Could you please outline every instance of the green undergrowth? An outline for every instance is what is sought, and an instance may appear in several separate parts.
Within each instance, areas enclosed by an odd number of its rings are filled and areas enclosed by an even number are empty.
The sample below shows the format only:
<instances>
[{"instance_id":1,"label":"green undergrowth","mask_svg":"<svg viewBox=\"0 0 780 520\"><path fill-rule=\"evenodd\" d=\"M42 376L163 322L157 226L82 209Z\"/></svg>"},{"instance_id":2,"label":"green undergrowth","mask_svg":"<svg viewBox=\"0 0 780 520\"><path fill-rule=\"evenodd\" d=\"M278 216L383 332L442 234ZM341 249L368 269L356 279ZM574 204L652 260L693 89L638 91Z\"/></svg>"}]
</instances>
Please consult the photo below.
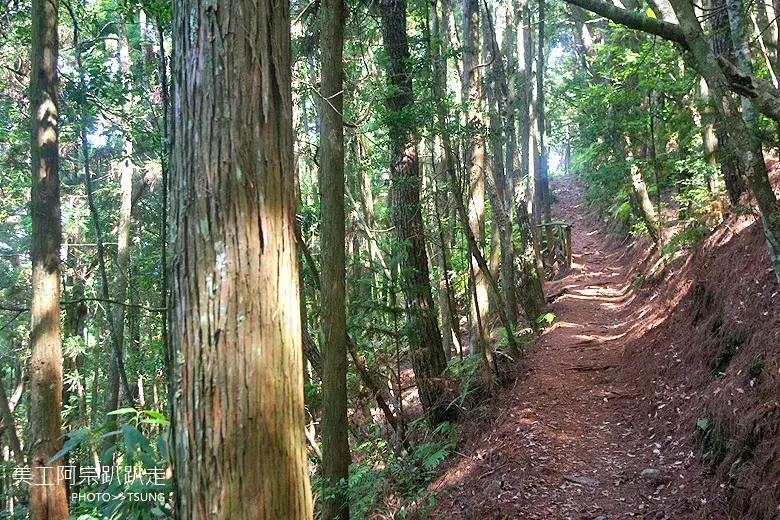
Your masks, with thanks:
<instances>
[{"instance_id":1,"label":"green undergrowth","mask_svg":"<svg viewBox=\"0 0 780 520\"><path fill-rule=\"evenodd\" d=\"M371 435L367 440L352 450L353 461L349 470L350 517L354 519L371 518L378 514L384 517L406 518L413 510L418 513L435 506L435 497L427 494L426 487L435 476L440 465L457 447L457 430L451 422L443 422L431 430L421 418L408 425L408 437L416 438L417 442L400 449L379 434L379 426L375 424L375 435ZM322 480L315 476L312 483L318 501L336 490L324 488ZM318 511L314 518L322 519Z\"/></svg>"},{"instance_id":2,"label":"green undergrowth","mask_svg":"<svg viewBox=\"0 0 780 520\"><path fill-rule=\"evenodd\" d=\"M350 517L354 519L381 517L406 518L414 513L414 517L425 517L436 505L436 494L428 491L428 485L441 472L443 463L458 447L458 423L444 422L432 428L422 417L406 425L405 442L400 442L397 437L383 436L380 425L373 425L372 433L359 445L353 448L349 482ZM448 406L457 408L461 416L473 410L488 412L490 405L490 394L485 386L482 356L474 355L451 359L444 375L450 379L452 392ZM498 328L493 331L496 337L495 358L499 371L498 380L503 381L501 374L510 374L510 363L516 363L516 359L509 356L505 329ZM321 480L314 476L313 485L318 499L336 491L325 489ZM530 333L516 334L518 343L523 349L533 341L534 335Z\"/></svg>"}]
</instances>

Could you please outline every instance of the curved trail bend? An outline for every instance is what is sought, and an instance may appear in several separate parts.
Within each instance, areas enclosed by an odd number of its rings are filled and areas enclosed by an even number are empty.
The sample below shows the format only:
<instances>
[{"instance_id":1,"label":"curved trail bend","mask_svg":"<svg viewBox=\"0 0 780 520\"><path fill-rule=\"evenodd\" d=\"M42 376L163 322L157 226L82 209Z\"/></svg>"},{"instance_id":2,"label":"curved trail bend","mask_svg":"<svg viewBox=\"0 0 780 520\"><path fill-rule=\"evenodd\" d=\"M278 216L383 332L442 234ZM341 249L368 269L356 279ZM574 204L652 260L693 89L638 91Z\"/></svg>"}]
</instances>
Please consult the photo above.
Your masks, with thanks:
<instances>
[{"instance_id":1,"label":"curved trail bend","mask_svg":"<svg viewBox=\"0 0 780 520\"><path fill-rule=\"evenodd\" d=\"M664 519L687 519L696 517L706 497L696 456L682 442L656 438L652 418L638 411L647 407L654 389L638 388L629 374L638 367L627 367L623 353L631 340L647 332L658 321L659 310L653 308L653 300L634 293L630 279L642 255L625 245L611 245L600 225L585 219L581 185L573 177L553 178L557 202L553 208L556 219L573 223L573 267L562 279L545 284L546 295L558 295L551 307L557 319L533 347L525 363L528 371L499 396L493 421L475 437L458 448L460 458L429 488L436 496L436 508L427 518L618 520L623 518Z\"/></svg>"}]
</instances>

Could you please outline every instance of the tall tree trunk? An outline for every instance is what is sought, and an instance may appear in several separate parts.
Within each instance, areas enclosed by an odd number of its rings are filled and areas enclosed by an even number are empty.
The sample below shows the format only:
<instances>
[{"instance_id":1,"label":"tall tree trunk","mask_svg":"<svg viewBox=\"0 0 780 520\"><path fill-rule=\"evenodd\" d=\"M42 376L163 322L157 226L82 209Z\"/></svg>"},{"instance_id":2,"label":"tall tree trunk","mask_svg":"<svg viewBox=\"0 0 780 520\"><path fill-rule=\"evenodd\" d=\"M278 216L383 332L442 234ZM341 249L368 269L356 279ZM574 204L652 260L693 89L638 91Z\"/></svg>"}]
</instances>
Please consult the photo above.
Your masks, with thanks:
<instances>
[{"instance_id":1,"label":"tall tree trunk","mask_svg":"<svg viewBox=\"0 0 780 520\"><path fill-rule=\"evenodd\" d=\"M58 81L57 64L59 48L58 27L58 0L32 0L32 39L30 81L31 135L31 242L32 286L30 343L32 352L28 364L30 384L29 409L29 458L33 480L30 489L29 515L32 520L60 520L68 516L68 505L64 478L60 479L62 458L50 464L51 458L61 449L62 363L62 350L60 308L60 249L62 238L60 203L58 132Z\"/></svg>"},{"instance_id":2,"label":"tall tree trunk","mask_svg":"<svg viewBox=\"0 0 780 520\"><path fill-rule=\"evenodd\" d=\"M462 83L463 97L467 102L466 119L468 139L466 154L466 166L468 173L468 225L477 242L477 250L484 255L485 245L485 171L484 126L482 119L482 105L479 42L479 0L463 0L463 66ZM486 279L476 262L475 254L473 250L470 259L471 266L470 270L474 275L470 282L474 284L470 308L470 350L472 355L477 355L490 348L488 325L489 307L489 299Z\"/></svg>"},{"instance_id":3,"label":"tall tree trunk","mask_svg":"<svg viewBox=\"0 0 780 520\"><path fill-rule=\"evenodd\" d=\"M295 209L291 86L289 4L286 0L218 0L214 2L176 0L173 7L174 39L173 141L171 178L172 224L172 300L175 319L170 320L175 364L174 441L177 513L183 519L311 519L312 511L305 438L299 286L295 239Z\"/></svg>"},{"instance_id":4,"label":"tall tree trunk","mask_svg":"<svg viewBox=\"0 0 780 520\"><path fill-rule=\"evenodd\" d=\"M531 10L529 4L530 0L521 0L522 29L518 44L520 69L520 93L521 118L520 125L521 147L523 158L523 176L525 180L525 197L529 236L533 244L534 260L539 278L543 277L544 269L541 252L541 241L539 229L536 225L539 220L538 209L536 203L536 177L537 157L538 153L536 135L536 106L535 84L533 70L533 34Z\"/></svg>"},{"instance_id":5,"label":"tall tree trunk","mask_svg":"<svg viewBox=\"0 0 780 520\"><path fill-rule=\"evenodd\" d=\"M516 37L516 45L511 45L512 51L508 52L508 67L509 71L508 98L513 100L508 103L509 111L514 112L515 103L513 93L518 92L517 99L519 108L519 155L514 167L513 194L513 205L515 209L515 218L521 235L521 239L518 256L522 270L518 295L529 325L535 329L537 319L545 302L538 261L539 256L536 226L532 224L532 216L533 204L527 200L530 176L529 151L529 135L530 129L528 85L529 76L525 49L531 44L527 40L530 29L525 26L525 16L528 10L524 2L513 14L514 25L520 26L520 32ZM517 73L511 64L516 64ZM515 47L518 51L515 57ZM508 149L511 141L507 142ZM515 81L519 88L515 88Z\"/></svg>"},{"instance_id":6,"label":"tall tree trunk","mask_svg":"<svg viewBox=\"0 0 780 520\"><path fill-rule=\"evenodd\" d=\"M544 86L544 80L546 64L545 55L545 6L546 0L538 0L538 29L536 71L536 83L535 96L536 108L535 112L538 126L537 135L538 160L536 169L537 187L537 197L539 208L539 216L544 216L544 221L548 223L552 221L551 209L552 199L549 186L548 166L548 151L546 141L546 124ZM546 234L546 248L550 265L554 263L554 240L552 227L548 225L544 227Z\"/></svg>"},{"instance_id":7,"label":"tall tree trunk","mask_svg":"<svg viewBox=\"0 0 780 520\"><path fill-rule=\"evenodd\" d=\"M442 317L442 342L445 353L449 359L453 345L457 351L461 349L458 326L458 318L454 303L455 296L450 279L450 247L454 233L455 219L451 217L445 225L443 218L449 214L448 203L452 193L447 184L451 172L456 170L451 136L448 127L450 115L446 101L447 95L447 58L449 51L449 19L451 15L449 0L442 0L442 15L440 19L437 10L437 0L431 0L431 33L436 43L432 46L433 78L432 87L436 105L438 129L442 152L438 170L435 174L435 183L436 193L434 205L435 214L439 230L438 239L440 252L439 265L442 275L439 291L440 310Z\"/></svg>"},{"instance_id":8,"label":"tall tree trunk","mask_svg":"<svg viewBox=\"0 0 780 520\"><path fill-rule=\"evenodd\" d=\"M111 348L111 355L106 358L108 376L108 391L109 395L104 406L105 413L115 410L118 406L120 383L129 399L131 394L125 371L123 350L114 326L115 322L113 318L112 304L108 303L110 296L103 238L101 223L95 202L90 163L90 153L86 118L85 113L79 114L78 131L82 156L88 205L95 234L96 248L101 285L101 296L106 301L103 306L105 317L109 332L109 340ZM80 26L73 4L69 2L68 9L73 26L73 39L74 55L77 66L80 70L77 92L80 106L85 107L88 86L81 55ZM109 420L113 419L112 415L108 416Z\"/></svg>"},{"instance_id":9,"label":"tall tree trunk","mask_svg":"<svg viewBox=\"0 0 780 520\"><path fill-rule=\"evenodd\" d=\"M551 195L549 187L548 168L548 151L546 141L546 124L544 83L546 64L545 55L545 20L546 16L545 9L546 0L539 0L538 21L537 55L536 72L536 113L538 129L538 148L539 158L537 171L540 208L546 222L551 222ZM551 228L547 225L548 248L552 237Z\"/></svg>"},{"instance_id":10,"label":"tall tree trunk","mask_svg":"<svg viewBox=\"0 0 780 520\"><path fill-rule=\"evenodd\" d=\"M721 164L721 169L731 205L737 205L746 189L745 185L744 172L742 172L738 156L729 152L733 146L726 124L719 108L717 116L718 128L716 132L719 149L725 152L720 154L718 158ZM728 16L725 0L710 0L710 7L712 14L709 19L712 38L712 49L715 54L731 60L734 52L730 32ZM707 83L706 75L701 73ZM720 103L715 98L714 103Z\"/></svg>"},{"instance_id":11,"label":"tall tree trunk","mask_svg":"<svg viewBox=\"0 0 780 520\"><path fill-rule=\"evenodd\" d=\"M323 362L322 385L323 396L322 413L322 476L327 489L322 508L322 519L349 519L348 480L350 457L348 438L346 374L347 370L346 290L345 279L345 199L343 105L343 70L342 66L344 17L344 0L324 0L321 7L322 23L321 47L322 57L321 72L322 76L321 85L322 95L328 102L322 105L320 180L322 293L322 354Z\"/></svg>"},{"instance_id":12,"label":"tall tree trunk","mask_svg":"<svg viewBox=\"0 0 780 520\"><path fill-rule=\"evenodd\" d=\"M115 301L126 302L130 265L130 239L132 196L132 180L134 168L132 160L133 150L132 138L130 134L129 123L123 130L123 151L118 166L120 185L120 204L117 241L116 276L114 288ZM121 18L119 34L119 63L123 87L126 91L127 99L123 109L125 114L129 114L132 109L132 87L130 81L130 51L127 36L127 27L126 20ZM113 317L113 330L116 342L119 346L119 355L125 357L125 305L118 305L114 308ZM107 413L117 408L119 403L120 376L117 371L120 364L110 364L109 380L111 385L110 392L111 398L107 401L106 408Z\"/></svg>"},{"instance_id":13,"label":"tall tree trunk","mask_svg":"<svg viewBox=\"0 0 780 520\"><path fill-rule=\"evenodd\" d=\"M159 41L159 77L161 89L162 113L162 127L160 132L162 137L160 160L162 181L160 227L161 263L160 306L165 309L160 315L161 327L161 340L165 362L164 373L169 389L174 387L173 372L173 357L169 335L169 290L168 247L168 214L169 202L168 198L169 180L170 113L168 73L168 58L165 48L165 33L162 23L158 20L157 25ZM173 400L169 398L169 409Z\"/></svg>"},{"instance_id":14,"label":"tall tree trunk","mask_svg":"<svg viewBox=\"0 0 780 520\"><path fill-rule=\"evenodd\" d=\"M391 202L395 239L402 249L400 256L401 287L404 294L407 325L406 329L412 356L412 364L422 405L434 424L446 419L446 404L443 399L443 374L446 363L431 290L420 201L421 178L416 143L416 130L407 118L398 116L413 105L412 79L407 64L410 56L406 28L406 0L382 0L380 7L382 26L383 47L388 57L387 76L389 91L386 100L388 111L395 116L389 118L391 174Z\"/></svg>"},{"instance_id":15,"label":"tall tree trunk","mask_svg":"<svg viewBox=\"0 0 780 520\"><path fill-rule=\"evenodd\" d=\"M503 297L509 318L513 326L517 324L519 313L516 292L515 265L515 255L513 239L513 229L510 213L512 196L508 194L507 171L505 167L503 145L504 137L514 133L514 118L506 134L502 120L506 122L506 115L514 110L508 111L506 97L507 91L502 58L493 28L491 13L485 8L483 28L483 47L486 62L491 63L486 84L486 99L489 117L489 146L491 161L491 177L488 181L488 190L493 210L493 218L498 229L500 252L500 268ZM514 158L509 158L512 162L507 166L512 167Z\"/></svg>"},{"instance_id":16,"label":"tall tree trunk","mask_svg":"<svg viewBox=\"0 0 780 520\"><path fill-rule=\"evenodd\" d=\"M80 113L79 118L79 137L84 170L84 183L87 193L87 202L95 234L101 295L105 301L103 308L109 333L109 341L111 349L111 355L107 357L106 361L108 377L108 398L104 404L103 411L107 413L118 408L119 404L119 392L120 384L129 398L131 395L124 364L124 353L116 331L112 304L108 303L110 296L108 285L108 270L106 266L106 255L100 218L95 200L90 161L87 123L85 113ZM81 107L85 106L87 95L87 77L83 70L83 63L81 57L80 27L73 4L69 3L68 10L73 26L73 50L78 68L83 71L79 74L77 89ZM108 416L109 420L113 420L113 416Z\"/></svg>"}]
</instances>

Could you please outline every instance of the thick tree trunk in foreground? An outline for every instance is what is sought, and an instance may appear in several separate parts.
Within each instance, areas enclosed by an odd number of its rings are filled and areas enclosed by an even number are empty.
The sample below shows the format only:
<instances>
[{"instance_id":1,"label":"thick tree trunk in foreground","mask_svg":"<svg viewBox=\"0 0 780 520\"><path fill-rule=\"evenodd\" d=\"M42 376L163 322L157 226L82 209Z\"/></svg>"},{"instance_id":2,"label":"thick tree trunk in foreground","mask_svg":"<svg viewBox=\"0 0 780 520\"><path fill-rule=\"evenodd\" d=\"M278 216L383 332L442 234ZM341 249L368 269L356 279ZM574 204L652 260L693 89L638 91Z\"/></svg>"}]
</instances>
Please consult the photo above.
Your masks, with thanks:
<instances>
[{"instance_id":1,"label":"thick tree trunk in foreground","mask_svg":"<svg viewBox=\"0 0 780 520\"><path fill-rule=\"evenodd\" d=\"M390 93L386 99L387 108L392 115L389 119L391 174L391 202L395 239L404 249L400 256L401 284L406 306L406 330L411 351L413 368L422 405L433 423L438 423L446 418L442 376L446 363L431 290L420 201L421 179L414 127L400 114L413 106L412 80L406 65L410 57L406 29L406 0L382 0L381 7L383 45L388 58L387 79Z\"/></svg>"},{"instance_id":2,"label":"thick tree trunk in foreground","mask_svg":"<svg viewBox=\"0 0 780 520\"><path fill-rule=\"evenodd\" d=\"M347 483L350 458L348 438L346 374L347 368L346 294L345 275L344 143L343 126L343 70L342 66L344 13L344 0L324 0L321 7L322 21L322 96L330 102L322 104L320 183L321 198L322 290L322 329L323 333L322 352L323 363L322 384L323 397L322 408L322 475L325 481L326 490L322 508L322 519L349 519L349 508Z\"/></svg>"},{"instance_id":3,"label":"thick tree trunk in foreground","mask_svg":"<svg viewBox=\"0 0 780 520\"><path fill-rule=\"evenodd\" d=\"M179 518L188 520L215 519L309 520L312 516L304 427L301 330L298 271L295 241L295 211L290 52L289 2L264 0L218 1L178 0L174 2L174 138L171 175L172 227L172 335L176 381L174 409L175 470Z\"/></svg>"},{"instance_id":4,"label":"thick tree trunk in foreground","mask_svg":"<svg viewBox=\"0 0 780 520\"><path fill-rule=\"evenodd\" d=\"M32 520L59 520L68 516L68 505L64 480L59 480L62 458L50 464L51 458L61 449L62 355L60 308L60 257L61 235L58 133L58 85L57 62L59 49L58 28L58 0L32 0L32 43L30 81L32 186L31 193L31 251L32 273L31 327L30 340L32 353L28 365L30 383L29 410L29 457L33 480L30 490L29 514Z\"/></svg>"}]
</instances>

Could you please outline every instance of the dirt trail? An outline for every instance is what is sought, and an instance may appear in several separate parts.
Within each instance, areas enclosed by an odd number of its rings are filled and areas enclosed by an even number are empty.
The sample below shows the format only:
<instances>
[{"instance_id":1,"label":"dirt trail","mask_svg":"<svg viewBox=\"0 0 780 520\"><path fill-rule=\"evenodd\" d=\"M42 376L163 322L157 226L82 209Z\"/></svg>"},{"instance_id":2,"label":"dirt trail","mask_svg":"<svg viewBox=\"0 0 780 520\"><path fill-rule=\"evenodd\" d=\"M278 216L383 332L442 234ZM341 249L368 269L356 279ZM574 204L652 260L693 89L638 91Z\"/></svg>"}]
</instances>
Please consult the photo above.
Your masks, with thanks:
<instances>
[{"instance_id":1,"label":"dirt trail","mask_svg":"<svg viewBox=\"0 0 780 520\"><path fill-rule=\"evenodd\" d=\"M560 294L552 305L556 321L532 348L526 363L529 370L498 398L496 417L477 439L471 439L458 449L460 457L432 487L437 507L428 518L599 519L646 518L654 520L694 518L706 497L696 476L699 470L696 456L681 444L673 453L668 439L654 439L651 419L637 411L650 390L635 387L628 375L622 354L627 343L647 326L648 304L632 291L631 278L638 254L628 254L625 246L609 246L603 231L584 217L581 186L572 178L556 178L554 217L573 224L573 268L563 279L545 285L546 295Z\"/></svg>"}]
</instances>

